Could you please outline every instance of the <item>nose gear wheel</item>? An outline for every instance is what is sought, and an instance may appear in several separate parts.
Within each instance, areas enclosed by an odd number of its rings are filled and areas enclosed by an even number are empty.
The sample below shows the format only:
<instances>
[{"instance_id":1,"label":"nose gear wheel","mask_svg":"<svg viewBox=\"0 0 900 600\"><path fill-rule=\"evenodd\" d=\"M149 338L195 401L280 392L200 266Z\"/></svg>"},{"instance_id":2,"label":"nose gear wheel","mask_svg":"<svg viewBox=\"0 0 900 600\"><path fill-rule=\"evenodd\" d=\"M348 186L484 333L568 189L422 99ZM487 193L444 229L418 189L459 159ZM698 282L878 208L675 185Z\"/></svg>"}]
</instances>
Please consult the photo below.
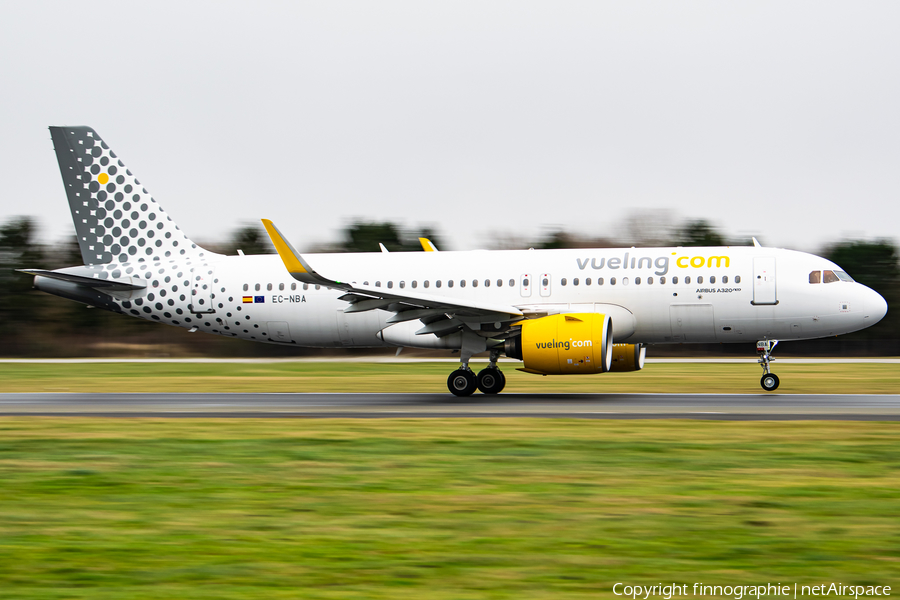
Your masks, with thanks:
<instances>
[{"instance_id":1,"label":"nose gear wheel","mask_svg":"<svg viewBox=\"0 0 900 600\"><path fill-rule=\"evenodd\" d=\"M760 382L763 389L767 391L773 391L778 388L780 382L778 376L774 374L770 373L763 375Z\"/></svg>"}]
</instances>

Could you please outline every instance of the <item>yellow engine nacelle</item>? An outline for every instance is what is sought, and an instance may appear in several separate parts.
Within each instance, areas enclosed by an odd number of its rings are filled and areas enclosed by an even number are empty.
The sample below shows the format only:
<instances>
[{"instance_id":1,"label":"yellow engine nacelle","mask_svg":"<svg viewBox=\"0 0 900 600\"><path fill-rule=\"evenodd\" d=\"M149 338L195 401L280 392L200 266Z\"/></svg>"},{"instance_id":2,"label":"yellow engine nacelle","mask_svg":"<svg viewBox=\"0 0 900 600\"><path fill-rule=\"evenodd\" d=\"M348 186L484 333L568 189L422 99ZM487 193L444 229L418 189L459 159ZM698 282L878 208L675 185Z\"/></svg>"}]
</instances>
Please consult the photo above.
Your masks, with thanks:
<instances>
[{"instance_id":1,"label":"yellow engine nacelle","mask_svg":"<svg viewBox=\"0 0 900 600\"><path fill-rule=\"evenodd\" d=\"M609 315L590 313L578 313L548 316L520 323L521 335L505 340L505 352L507 356L525 361L524 371L539 374L583 374L607 372L611 369L613 353L612 324Z\"/></svg>"},{"instance_id":2,"label":"yellow engine nacelle","mask_svg":"<svg viewBox=\"0 0 900 600\"><path fill-rule=\"evenodd\" d=\"M625 372L641 370L643 368L646 354L646 346L642 344L613 344L613 353L612 364L610 371L615 372Z\"/></svg>"}]
</instances>

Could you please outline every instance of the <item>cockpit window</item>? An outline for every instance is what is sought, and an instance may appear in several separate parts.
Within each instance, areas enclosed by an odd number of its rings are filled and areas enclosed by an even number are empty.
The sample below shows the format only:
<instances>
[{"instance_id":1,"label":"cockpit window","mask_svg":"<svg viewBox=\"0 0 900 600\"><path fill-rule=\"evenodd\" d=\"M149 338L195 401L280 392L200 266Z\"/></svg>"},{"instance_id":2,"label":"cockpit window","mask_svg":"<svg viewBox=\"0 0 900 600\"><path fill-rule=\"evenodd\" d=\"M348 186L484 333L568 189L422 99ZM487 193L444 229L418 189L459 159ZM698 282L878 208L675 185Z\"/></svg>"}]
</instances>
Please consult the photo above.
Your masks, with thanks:
<instances>
[{"instance_id":1,"label":"cockpit window","mask_svg":"<svg viewBox=\"0 0 900 600\"><path fill-rule=\"evenodd\" d=\"M836 282L840 280L836 274L832 271L824 271L824 277L823 279L825 284Z\"/></svg>"},{"instance_id":2,"label":"cockpit window","mask_svg":"<svg viewBox=\"0 0 900 600\"><path fill-rule=\"evenodd\" d=\"M854 281L846 272L835 270L834 273L839 277L841 281L850 282L854 282Z\"/></svg>"},{"instance_id":3,"label":"cockpit window","mask_svg":"<svg viewBox=\"0 0 900 600\"><path fill-rule=\"evenodd\" d=\"M821 283L821 271L817 271L810 272L809 277L809 284L817 284Z\"/></svg>"}]
</instances>

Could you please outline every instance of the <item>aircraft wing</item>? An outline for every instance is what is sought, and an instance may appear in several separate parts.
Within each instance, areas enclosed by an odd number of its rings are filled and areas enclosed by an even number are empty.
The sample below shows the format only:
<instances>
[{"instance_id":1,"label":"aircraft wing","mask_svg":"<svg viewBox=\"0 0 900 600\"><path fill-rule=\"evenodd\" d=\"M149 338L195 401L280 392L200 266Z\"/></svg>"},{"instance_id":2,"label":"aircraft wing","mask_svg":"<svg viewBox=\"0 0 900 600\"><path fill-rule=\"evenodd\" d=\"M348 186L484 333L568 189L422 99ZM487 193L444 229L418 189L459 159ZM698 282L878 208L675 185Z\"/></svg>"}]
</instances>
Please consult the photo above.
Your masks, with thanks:
<instances>
[{"instance_id":1,"label":"aircraft wing","mask_svg":"<svg viewBox=\"0 0 900 600\"><path fill-rule=\"evenodd\" d=\"M143 284L136 284L108 279L93 278L56 271L50 271L38 269L17 269L17 271L27 274L55 279L106 291L131 291L143 289L147 286Z\"/></svg>"},{"instance_id":2,"label":"aircraft wing","mask_svg":"<svg viewBox=\"0 0 900 600\"><path fill-rule=\"evenodd\" d=\"M396 323L417 319L423 321L424 327L415 333L422 335L432 333L439 336L456 330L464 326L478 331L483 323L500 324L499 330L504 323L521 320L523 312L511 305L477 302L409 291L388 290L378 287L347 283L321 274L314 269L307 259L297 252L270 220L262 219L263 223L288 272L297 280L305 283L322 285L347 292L341 298L350 304L343 312L350 313L381 309L396 313L386 321Z\"/></svg>"}]
</instances>

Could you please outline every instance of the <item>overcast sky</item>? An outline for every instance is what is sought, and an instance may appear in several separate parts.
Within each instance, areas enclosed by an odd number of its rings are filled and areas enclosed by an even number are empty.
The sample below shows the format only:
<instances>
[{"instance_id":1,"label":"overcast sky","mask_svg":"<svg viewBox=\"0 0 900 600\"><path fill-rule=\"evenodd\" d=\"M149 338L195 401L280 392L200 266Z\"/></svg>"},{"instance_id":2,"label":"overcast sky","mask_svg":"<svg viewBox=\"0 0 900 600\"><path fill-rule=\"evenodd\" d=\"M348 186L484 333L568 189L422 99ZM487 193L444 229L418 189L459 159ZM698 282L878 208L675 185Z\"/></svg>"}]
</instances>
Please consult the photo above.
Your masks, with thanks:
<instances>
[{"instance_id":1,"label":"overcast sky","mask_svg":"<svg viewBox=\"0 0 900 600\"><path fill-rule=\"evenodd\" d=\"M270 217L299 248L336 239L338 230L353 219L392 220L409 226L434 225L453 249L488 247L499 233L534 236L555 226L584 235L613 235L629 213L665 209L678 218L707 218L731 236L756 234L771 245L811 250L844 237L900 237L900 3L894 2L379 2L253 3L215 2L4 2L0 8L0 111L5 139L0 148L0 222L21 214L37 216L48 241L74 232L47 125L93 126L189 236L201 240L222 239L242 223Z\"/></svg>"}]
</instances>

